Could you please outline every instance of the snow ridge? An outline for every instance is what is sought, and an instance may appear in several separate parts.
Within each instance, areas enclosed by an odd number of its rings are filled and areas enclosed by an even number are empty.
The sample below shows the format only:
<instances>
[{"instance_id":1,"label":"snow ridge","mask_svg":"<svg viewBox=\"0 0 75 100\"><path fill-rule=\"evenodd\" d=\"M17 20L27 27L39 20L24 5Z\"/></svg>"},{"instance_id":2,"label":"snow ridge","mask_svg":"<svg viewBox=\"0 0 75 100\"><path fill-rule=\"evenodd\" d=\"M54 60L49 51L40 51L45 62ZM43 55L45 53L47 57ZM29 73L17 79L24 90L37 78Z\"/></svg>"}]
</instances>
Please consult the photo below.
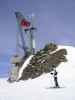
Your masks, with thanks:
<instances>
[{"instance_id":1,"label":"snow ridge","mask_svg":"<svg viewBox=\"0 0 75 100\"><path fill-rule=\"evenodd\" d=\"M27 60L26 59L22 67L20 68L18 77L17 81L18 80L21 78L23 71L27 66L30 62L31 58L32 60L33 55L30 55Z\"/></svg>"}]
</instances>

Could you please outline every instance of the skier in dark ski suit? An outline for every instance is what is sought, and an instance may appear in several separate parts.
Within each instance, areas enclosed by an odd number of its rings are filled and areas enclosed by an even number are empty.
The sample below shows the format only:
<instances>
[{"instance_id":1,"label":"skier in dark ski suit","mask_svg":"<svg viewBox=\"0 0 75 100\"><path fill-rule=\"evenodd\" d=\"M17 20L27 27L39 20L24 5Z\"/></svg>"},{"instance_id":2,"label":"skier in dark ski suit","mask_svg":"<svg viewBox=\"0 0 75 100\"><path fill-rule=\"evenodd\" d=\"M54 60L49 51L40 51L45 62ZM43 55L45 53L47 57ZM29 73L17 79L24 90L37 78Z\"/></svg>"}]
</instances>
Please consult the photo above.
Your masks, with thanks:
<instances>
[{"instance_id":1,"label":"skier in dark ski suit","mask_svg":"<svg viewBox=\"0 0 75 100\"><path fill-rule=\"evenodd\" d=\"M55 69L54 72L54 77L55 87L59 87L57 75L58 73Z\"/></svg>"},{"instance_id":2,"label":"skier in dark ski suit","mask_svg":"<svg viewBox=\"0 0 75 100\"><path fill-rule=\"evenodd\" d=\"M58 80L57 75L58 73L54 68L53 72L49 73L52 75L53 75L55 86L55 88L59 88Z\"/></svg>"}]
</instances>

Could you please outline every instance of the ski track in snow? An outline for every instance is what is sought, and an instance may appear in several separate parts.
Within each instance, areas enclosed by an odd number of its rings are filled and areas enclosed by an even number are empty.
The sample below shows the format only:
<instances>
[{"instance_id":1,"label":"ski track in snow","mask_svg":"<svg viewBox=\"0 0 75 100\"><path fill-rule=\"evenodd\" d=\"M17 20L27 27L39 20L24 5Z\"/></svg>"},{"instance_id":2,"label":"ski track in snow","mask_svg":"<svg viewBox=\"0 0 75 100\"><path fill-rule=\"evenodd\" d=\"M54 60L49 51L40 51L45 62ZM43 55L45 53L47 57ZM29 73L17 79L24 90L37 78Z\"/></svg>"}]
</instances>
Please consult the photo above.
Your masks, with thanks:
<instances>
[{"instance_id":1,"label":"ski track in snow","mask_svg":"<svg viewBox=\"0 0 75 100\"><path fill-rule=\"evenodd\" d=\"M61 88L57 89L55 89L49 88L55 85L54 84L52 76L48 73L49 74L44 74L37 78L30 80L32 79L26 80L28 81L23 81L11 83L8 83L6 78L2 79L4 78L0 79L0 100L75 100L75 55L74 57L75 53L75 48L67 46L59 46L59 50L61 48L66 48L68 50L68 54L67 57L68 61L65 63L61 63L57 69L58 73L58 80ZM28 63L30 61L29 59Z\"/></svg>"}]
</instances>

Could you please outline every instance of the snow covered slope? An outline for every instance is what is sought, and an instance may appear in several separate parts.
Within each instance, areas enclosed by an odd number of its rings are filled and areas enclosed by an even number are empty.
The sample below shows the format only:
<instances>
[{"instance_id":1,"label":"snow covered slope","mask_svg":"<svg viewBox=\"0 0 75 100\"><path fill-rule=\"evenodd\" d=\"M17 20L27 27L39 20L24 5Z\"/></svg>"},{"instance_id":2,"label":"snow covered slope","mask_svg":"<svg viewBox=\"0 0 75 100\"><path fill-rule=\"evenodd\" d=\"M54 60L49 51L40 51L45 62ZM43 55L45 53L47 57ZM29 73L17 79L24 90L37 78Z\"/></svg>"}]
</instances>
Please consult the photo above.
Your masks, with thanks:
<instances>
[{"instance_id":1,"label":"snow covered slope","mask_svg":"<svg viewBox=\"0 0 75 100\"><path fill-rule=\"evenodd\" d=\"M35 79L30 80L32 79L30 79L26 81L22 81L13 83L9 83L5 80L7 79L0 79L0 100L42 100L40 99L45 100L75 100L75 49L74 47L64 46L59 46L59 48L66 48L68 52L67 59L69 60L65 63L61 63L57 69L59 74L58 75L59 83L62 88L56 89L51 88L49 87L54 86L54 84L52 76L48 73L49 74L44 74L41 76Z\"/></svg>"}]
</instances>

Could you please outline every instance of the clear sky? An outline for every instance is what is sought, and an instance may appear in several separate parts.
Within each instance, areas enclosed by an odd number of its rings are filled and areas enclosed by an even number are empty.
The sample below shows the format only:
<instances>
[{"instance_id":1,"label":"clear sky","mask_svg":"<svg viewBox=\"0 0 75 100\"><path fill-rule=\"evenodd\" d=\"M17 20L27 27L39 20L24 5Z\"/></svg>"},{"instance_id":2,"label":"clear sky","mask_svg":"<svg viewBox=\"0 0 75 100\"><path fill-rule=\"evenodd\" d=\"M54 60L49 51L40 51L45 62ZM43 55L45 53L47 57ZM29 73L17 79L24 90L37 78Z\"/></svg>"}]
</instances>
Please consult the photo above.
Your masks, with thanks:
<instances>
[{"instance_id":1,"label":"clear sky","mask_svg":"<svg viewBox=\"0 0 75 100\"><path fill-rule=\"evenodd\" d=\"M37 27L37 31L35 33L36 47L37 49L42 48L45 44L49 42L53 42L58 44L69 45L75 46L75 0L0 0L0 73L2 73L2 71L6 72L8 71L8 67L6 66L10 66L9 63L9 56L13 54L15 50L16 38L17 28L16 23L16 19L14 13L15 11L19 11L23 13L23 15L28 16L26 15L31 15L33 12L35 15L35 26Z\"/></svg>"}]
</instances>

